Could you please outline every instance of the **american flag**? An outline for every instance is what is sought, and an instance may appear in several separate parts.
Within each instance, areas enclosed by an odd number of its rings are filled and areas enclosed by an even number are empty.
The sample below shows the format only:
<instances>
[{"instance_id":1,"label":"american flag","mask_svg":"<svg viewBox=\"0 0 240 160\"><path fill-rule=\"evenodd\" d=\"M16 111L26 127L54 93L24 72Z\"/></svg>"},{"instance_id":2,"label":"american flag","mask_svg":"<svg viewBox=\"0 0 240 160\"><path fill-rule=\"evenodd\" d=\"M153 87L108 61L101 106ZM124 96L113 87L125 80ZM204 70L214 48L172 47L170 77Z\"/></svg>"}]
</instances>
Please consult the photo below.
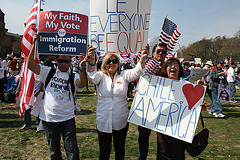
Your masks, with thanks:
<instances>
[{"instance_id":1,"label":"american flag","mask_svg":"<svg viewBox=\"0 0 240 160\"><path fill-rule=\"evenodd\" d=\"M156 75L158 69L161 63L161 62L154 58L150 59L145 65L145 73L152 75Z\"/></svg>"},{"instance_id":2,"label":"american flag","mask_svg":"<svg viewBox=\"0 0 240 160\"><path fill-rule=\"evenodd\" d=\"M168 19L166 17L165 19L161 33L159 38L159 42L164 44L168 46L167 47L168 51L172 52L181 34L177 31L177 25Z\"/></svg>"},{"instance_id":3,"label":"american flag","mask_svg":"<svg viewBox=\"0 0 240 160\"><path fill-rule=\"evenodd\" d=\"M21 90L19 94L19 98L21 99L20 104L20 117L22 117L24 113L24 111L30 108L30 106L32 106L34 102L34 81L35 83L34 73L30 70L27 67L27 58L29 54L33 44L33 37L36 32L36 28L38 23L38 16L39 16L41 0L34 0L34 4L33 5L26 24L23 36L21 43L21 49L24 54L25 54L24 63L22 70L22 81ZM38 60L38 58L36 58L36 62L39 63Z\"/></svg>"}]
</instances>

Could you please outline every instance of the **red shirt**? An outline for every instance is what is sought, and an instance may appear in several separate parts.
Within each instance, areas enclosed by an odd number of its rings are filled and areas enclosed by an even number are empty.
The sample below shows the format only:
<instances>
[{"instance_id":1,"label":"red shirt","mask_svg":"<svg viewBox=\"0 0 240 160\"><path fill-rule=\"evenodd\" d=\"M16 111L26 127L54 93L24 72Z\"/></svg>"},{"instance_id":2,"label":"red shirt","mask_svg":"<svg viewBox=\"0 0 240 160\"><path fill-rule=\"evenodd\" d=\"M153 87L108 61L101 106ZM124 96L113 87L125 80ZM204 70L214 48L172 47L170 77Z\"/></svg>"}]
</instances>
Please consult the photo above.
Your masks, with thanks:
<instances>
[{"instance_id":1,"label":"red shirt","mask_svg":"<svg viewBox=\"0 0 240 160\"><path fill-rule=\"evenodd\" d=\"M16 71L17 71L17 67L16 67L18 62L14 60L12 60L9 65L10 67L11 65L11 70Z\"/></svg>"}]
</instances>

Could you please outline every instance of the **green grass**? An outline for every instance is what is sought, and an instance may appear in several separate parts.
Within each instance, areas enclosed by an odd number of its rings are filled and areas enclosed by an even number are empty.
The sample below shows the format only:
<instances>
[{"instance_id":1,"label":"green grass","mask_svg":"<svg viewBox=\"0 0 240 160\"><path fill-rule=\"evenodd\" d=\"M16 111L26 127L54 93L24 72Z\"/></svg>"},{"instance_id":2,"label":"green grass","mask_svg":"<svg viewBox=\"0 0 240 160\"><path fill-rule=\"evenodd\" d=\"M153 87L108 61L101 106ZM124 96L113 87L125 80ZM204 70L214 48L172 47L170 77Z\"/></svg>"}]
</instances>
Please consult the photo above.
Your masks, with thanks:
<instances>
[{"instance_id":1,"label":"green grass","mask_svg":"<svg viewBox=\"0 0 240 160\"><path fill-rule=\"evenodd\" d=\"M4 109L0 110L0 159L17 159L21 160L28 159L49 159L49 151L46 139L44 133L35 133L35 129L30 130L23 132L18 131L23 124L23 119L18 116L19 106L8 104L4 104L0 103L0 106ZM218 119L206 112L202 112L202 113L206 127L210 130L209 144L202 154L195 158L190 157L186 151L186 159L207 159L213 160L218 159L227 160L225 159L234 160L240 159L240 103L222 102L223 112L227 117L224 119ZM94 88L89 84L90 94L85 91L77 94L77 100L81 105L81 112L76 115L77 138L81 159L98 159L99 152L98 145L98 139L96 129L96 120L95 122L97 98L94 94ZM126 160L132 159L136 159L138 150L138 135L137 126L131 123L130 125L126 141ZM153 131L150 137L150 141L148 159L155 160L157 151L156 132ZM240 90L237 90L236 100L240 101ZM61 148L64 160L66 159L63 144L63 142ZM199 132L202 128L200 122L196 132ZM112 148L111 159L114 159L114 148ZM208 96L206 96L205 101L211 104ZM33 127L35 123L35 117L32 115ZM128 102L129 108L130 108L132 101Z\"/></svg>"}]
</instances>

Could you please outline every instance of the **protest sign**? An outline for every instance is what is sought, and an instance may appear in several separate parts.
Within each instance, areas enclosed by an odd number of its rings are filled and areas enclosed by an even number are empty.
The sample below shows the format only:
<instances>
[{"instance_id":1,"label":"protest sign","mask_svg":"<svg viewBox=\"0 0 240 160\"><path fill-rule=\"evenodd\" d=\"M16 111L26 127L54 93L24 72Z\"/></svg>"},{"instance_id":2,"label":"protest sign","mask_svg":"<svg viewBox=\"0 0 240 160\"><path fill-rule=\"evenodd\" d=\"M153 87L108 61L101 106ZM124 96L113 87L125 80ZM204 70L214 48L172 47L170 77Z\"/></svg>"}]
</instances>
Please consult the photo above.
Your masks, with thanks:
<instances>
[{"instance_id":1,"label":"protest sign","mask_svg":"<svg viewBox=\"0 0 240 160\"><path fill-rule=\"evenodd\" d=\"M219 101L230 101L230 90L231 92L230 86L227 85L226 87L222 84L218 84L218 97Z\"/></svg>"},{"instance_id":2,"label":"protest sign","mask_svg":"<svg viewBox=\"0 0 240 160\"><path fill-rule=\"evenodd\" d=\"M201 64L202 62L201 63L201 58L194 58L195 64Z\"/></svg>"},{"instance_id":3,"label":"protest sign","mask_svg":"<svg viewBox=\"0 0 240 160\"><path fill-rule=\"evenodd\" d=\"M187 80L192 83L193 83L200 79L205 75L206 75L206 73L210 70L208 69L202 69L196 68L192 68L190 74L190 78Z\"/></svg>"},{"instance_id":4,"label":"protest sign","mask_svg":"<svg viewBox=\"0 0 240 160\"><path fill-rule=\"evenodd\" d=\"M152 51L155 45L159 43L159 36L154 36L156 37L152 37L148 39L148 43L150 48L149 51L150 51L150 55L148 56L152 57Z\"/></svg>"},{"instance_id":5,"label":"protest sign","mask_svg":"<svg viewBox=\"0 0 240 160\"><path fill-rule=\"evenodd\" d=\"M89 44L96 48L101 52L122 54L133 53L143 50L147 44L149 27L152 0L116 0L90 0L90 39Z\"/></svg>"},{"instance_id":6,"label":"protest sign","mask_svg":"<svg viewBox=\"0 0 240 160\"><path fill-rule=\"evenodd\" d=\"M86 54L87 48L88 21L88 16L80 14L68 12L56 11L42 11L41 13L40 11L39 28L38 30L40 37L38 45L38 53L41 54L47 54L49 55L54 54L73 55L80 55L80 53L82 53Z\"/></svg>"},{"instance_id":7,"label":"protest sign","mask_svg":"<svg viewBox=\"0 0 240 160\"><path fill-rule=\"evenodd\" d=\"M201 85L195 85L182 80L180 81L165 78L146 74L140 77L139 83L135 97L129 114L128 121L132 123L136 124L173 137L187 142L191 143L196 129L199 117L201 110L200 104L202 104L204 98L206 87Z\"/></svg>"}]
</instances>

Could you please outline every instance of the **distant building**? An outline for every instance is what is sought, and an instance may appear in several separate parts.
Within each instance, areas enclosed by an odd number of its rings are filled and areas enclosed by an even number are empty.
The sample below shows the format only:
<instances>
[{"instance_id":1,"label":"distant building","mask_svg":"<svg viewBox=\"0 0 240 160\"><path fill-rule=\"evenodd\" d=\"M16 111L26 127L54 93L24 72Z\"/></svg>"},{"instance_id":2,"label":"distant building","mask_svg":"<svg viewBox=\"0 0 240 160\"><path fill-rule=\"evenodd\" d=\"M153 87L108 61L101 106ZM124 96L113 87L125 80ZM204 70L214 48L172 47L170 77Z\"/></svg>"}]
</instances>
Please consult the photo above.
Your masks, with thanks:
<instances>
[{"instance_id":1,"label":"distant building","mask_svg":"<svg viewBox=\"0 0 240 160\"><path fill-rule=\"evenodd\" d=\"M11 38L13 42L14 38L22 38L22 35L15 34L7 31L9 30L5 28L5 15L2 11L0 7L0 23L1 21L4 25L5 31L6 36L12 37Z\"/></svg>"}]
</instances>

